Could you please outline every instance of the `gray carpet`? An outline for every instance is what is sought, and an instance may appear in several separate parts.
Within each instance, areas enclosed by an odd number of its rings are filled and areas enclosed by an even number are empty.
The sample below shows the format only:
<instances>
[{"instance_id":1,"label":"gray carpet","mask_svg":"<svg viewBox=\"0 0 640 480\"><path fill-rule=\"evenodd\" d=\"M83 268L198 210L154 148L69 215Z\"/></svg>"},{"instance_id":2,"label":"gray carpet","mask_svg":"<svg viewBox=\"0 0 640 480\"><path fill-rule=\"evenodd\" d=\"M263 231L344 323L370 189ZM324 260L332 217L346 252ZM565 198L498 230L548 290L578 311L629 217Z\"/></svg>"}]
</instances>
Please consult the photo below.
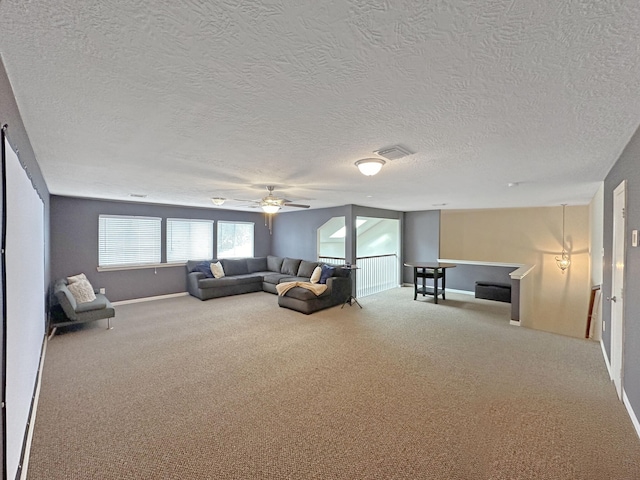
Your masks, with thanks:
<instances>
[{"instance_id":1,"label":"gray carpet","mask_svg":"<svg viewBox=\"0 0 640 480\"><path fill-rule=\"evenodd\" d=\"M401 288L360 299L363 307L337 307L308 316L278 307L275 295L257 293L202 302L190 297L119 306L111 332L101 322L61 332L48 345L29 469L29 479L612 479L640 479L640 442L623 405L617 400L597 343L509 326L509 305L452 294L437 306L430 299L413 301L413 288Z\"/></svg>"}]
</instances>

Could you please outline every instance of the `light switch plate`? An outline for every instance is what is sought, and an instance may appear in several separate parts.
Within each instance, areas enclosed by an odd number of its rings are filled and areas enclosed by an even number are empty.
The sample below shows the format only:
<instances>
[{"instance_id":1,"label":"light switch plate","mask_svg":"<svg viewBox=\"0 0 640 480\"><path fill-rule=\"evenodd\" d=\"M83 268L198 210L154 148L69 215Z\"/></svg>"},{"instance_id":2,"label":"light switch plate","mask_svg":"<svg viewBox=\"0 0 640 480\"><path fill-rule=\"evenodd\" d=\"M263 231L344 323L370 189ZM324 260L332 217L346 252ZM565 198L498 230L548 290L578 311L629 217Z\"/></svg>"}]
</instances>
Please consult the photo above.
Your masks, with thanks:
<instances>
[{"instance_id":1,"label":"light switch plate","mask_svg":"<svg viewBox=\"0 0 640 480\"><path fill-rule=\"evenodd\" d=\"M637 247L638 245L638 230L633 230L632 233L632 242L631 242L633 247Z\"/></svg>"}]
</instances>

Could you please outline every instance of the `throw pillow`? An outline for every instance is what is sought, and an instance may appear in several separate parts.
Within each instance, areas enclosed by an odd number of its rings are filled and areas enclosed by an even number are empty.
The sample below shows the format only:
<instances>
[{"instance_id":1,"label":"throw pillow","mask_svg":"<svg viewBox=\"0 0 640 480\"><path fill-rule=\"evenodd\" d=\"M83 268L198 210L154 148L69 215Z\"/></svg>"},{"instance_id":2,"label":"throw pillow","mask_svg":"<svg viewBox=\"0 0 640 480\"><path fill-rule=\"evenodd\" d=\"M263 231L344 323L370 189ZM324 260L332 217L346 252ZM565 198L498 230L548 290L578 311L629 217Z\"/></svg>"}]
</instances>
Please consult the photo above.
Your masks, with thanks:
<instances>
[{"instance_id":1,"label":"throw pillow","mask_svg":"<svg viewBox=\"0 0 640 480\"><path fill-rule=\"evenodd\" d=\"M194 270L196 272L200 272L204 274L206 278L213 278L214 276L211 270L210 263L204 262L197 264Z\"/></svg>"},{"instance_id":2,"label":"throw pillow","mask_svg":"<svg viewBox=\"0 0 640 480\"><path fill-rule=\"evenodd\" d=\"M215 278L223 278L225 275L224 269L219 261L211 264L210 267L212 273Z\"/></svg>"},{"instance_id":3,"label":"throw pillow","mask_svg":"<svg viewBox=\"0 0 640 480\"><path fill-rule=\"evenodd\" d=\"M297 276L298 271L300 263L301 263L301 259L285 258L282 264L281 273L293 276Z\"/></svg>"},{"instance_id":4,"label":"throw pillow","mask_svg":"<svg viewBox=\"0 0 640 480\"><path fill-rule=\"evenodd\" d=\"M90 302L95 300L96 298L95 294L91 285L87 280L81 280L73 283L68 286L68 289L71 293L78 304Z\"/></svg>"},{"instance_id":5,"label":"throw pillow","mask_svg":"<svg viewBox=\"0 0 640 480\"><path fill-rule=\"evenodd\" d=\"M322 265L321 270L321 276L319 282L321 284L326 284L328 278L332 277L333 276L336 269L335 267L330 266L326 265Z\"/></svg>"},{"instance_id":6,"label":"throw pillow","mask_svg":"<svg viewBox=\"0 0 640 480\"><path fill-rule=\"evenodd\" d=\"M86 281L88 281L84 273L82 273L77 275L68 277L67 280L68 284L71 284L85 280Z\"/></svg>"},{"instance_id":7,"label":"throw pillow","mask_svg":"<svg viewBox=\"0 0 640 480\"><path fill-rule=\"evenodd\" d=\"M319 282L321 277L322 272L322 268L318 265L314 270L310 278L310 283L311 283L315 284Z\"/></svg>"}]
</instances>

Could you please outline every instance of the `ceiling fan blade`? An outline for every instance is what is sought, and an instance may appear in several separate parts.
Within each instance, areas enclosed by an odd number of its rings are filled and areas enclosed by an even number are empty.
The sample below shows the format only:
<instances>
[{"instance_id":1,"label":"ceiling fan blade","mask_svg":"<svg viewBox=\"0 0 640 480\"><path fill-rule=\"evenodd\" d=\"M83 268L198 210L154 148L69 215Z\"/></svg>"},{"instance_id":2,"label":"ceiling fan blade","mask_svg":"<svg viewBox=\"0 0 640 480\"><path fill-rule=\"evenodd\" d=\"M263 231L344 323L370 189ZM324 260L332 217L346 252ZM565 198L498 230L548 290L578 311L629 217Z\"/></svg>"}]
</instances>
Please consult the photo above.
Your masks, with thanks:
<instances>
[{"instance_id":1,"label":"ceiling fan blade","mask_svg":"<svg viewBox=\"0 0 640 480\"><path fill-rule=\"evenodd\" d=\"M256 200L238 199L231 199L234 201L250 203L258 203L261 201Z\"/></svg>"},{"instance_id":2,"label":"ceiling fan blade","mask_svg":"<svg viewBox=\"0 0 640 480\"><path fill-rule=\"evenodd\" d=\"M308 205L299 204L289 203L284 203L283 206L301 208L310 208L310 206Z\"/></svg>"}]
</instances>

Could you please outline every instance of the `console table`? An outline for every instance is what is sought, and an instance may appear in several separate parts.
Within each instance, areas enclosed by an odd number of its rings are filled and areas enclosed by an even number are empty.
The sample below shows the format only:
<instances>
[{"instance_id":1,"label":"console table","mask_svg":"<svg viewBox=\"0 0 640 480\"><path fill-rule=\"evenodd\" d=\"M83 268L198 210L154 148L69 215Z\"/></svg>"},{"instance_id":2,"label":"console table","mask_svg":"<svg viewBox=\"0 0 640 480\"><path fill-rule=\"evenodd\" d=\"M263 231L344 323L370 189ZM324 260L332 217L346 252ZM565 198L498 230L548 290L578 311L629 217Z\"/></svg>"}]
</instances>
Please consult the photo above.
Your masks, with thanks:
<instances>
[{"instance_id":1,"label":"console table","mask_svg":"<svg viewBox=\"0 0 640 480\"><path fill-rule=\"evenodd\" d=\"M441 293L443 300L445 299L446 275L446 269L455 267L456 265L451 263L429 262L413 262L404 264L405 266L412 267L414 271L414 300L416 300L418 294L434 296L434 303L438 304L438 297ZM433 279L433 287L426 285L426 278ZM438 279L442 279L442 289L438 288Z\"/></svg>"}]
</instances>

